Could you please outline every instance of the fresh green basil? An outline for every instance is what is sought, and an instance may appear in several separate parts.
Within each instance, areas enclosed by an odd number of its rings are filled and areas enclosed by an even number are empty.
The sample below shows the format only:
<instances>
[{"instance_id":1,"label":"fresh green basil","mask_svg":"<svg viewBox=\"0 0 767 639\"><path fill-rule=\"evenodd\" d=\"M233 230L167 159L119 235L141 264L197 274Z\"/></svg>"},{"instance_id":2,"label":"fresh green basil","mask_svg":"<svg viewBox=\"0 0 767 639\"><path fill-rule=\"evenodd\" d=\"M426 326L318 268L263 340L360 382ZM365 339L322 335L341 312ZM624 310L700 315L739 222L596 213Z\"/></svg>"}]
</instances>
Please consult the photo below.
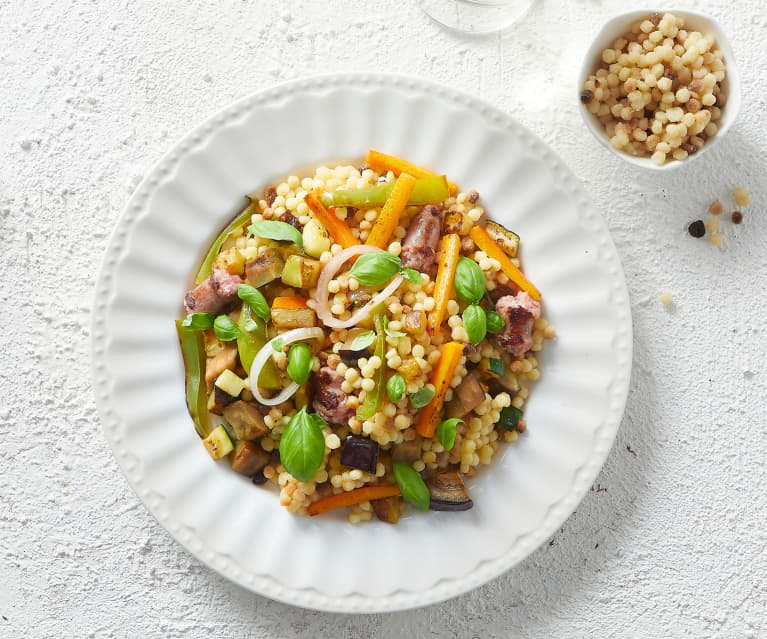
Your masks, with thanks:
<instances>
[{"instance_id":1,"label":"fresh green basil","mask_svg":"<svg viewBox=\"0 0 767 639\"><path fill-rule=\"evenodd\" d=\"M470 343L476 345L484 339L487 331L485 311L479 305L473 304L465 309L462 315L463 321L468 337Z\"/></svg>"},{"instance_id":2,"label":"fresh green basil","mask_svg":"<svg viewBox=\"0 0 767 639\"><path fill-rule=\"evenodd\" d=\"M309 415L303 406L290 420L282 433L279 446L280 462L285 469L297 480L305 482L310 481L323 463L325 448L325 439L322 429L326 424L320 416L315 414Z\"/></svg>"},{"instance_id":3,"label":"fresh green basil","mask_svg":"<svg viewBox=\"0 0 767 639\"><path fill-rule=\"evenodd\" d=\"M277 338L272 341L272 347L275 352L282 352L284 346L283 339L281 338Z\"/></svg>"},{"instance_id":4,"label":"fresh green basil","mask_svg":"<svg viewBox=\"0 0 767 639\"><path fill-rule=\"evenodd\" d=\"M359 256L350 270L349 274L364 286L374 286L379 285L389 280L401 270L401 263L399 257L385 251L365 253Z\"/></svg>"},{"instance_id":5,"label":"fresh green basil","mask_svg":"<svg viewBox=\"0 0 767 639\"><path fill-rule=\"evenodd\" d=\"M408 462L401 461L393 461L393 472L400 489L403 498L420 510L428 510L430 503L430 493L426 484L418 472L413 469Z\"/></svg>"},{"instance_id":6,"label":"fresh green basil","mask_svg":"<svg viewBox=\"0 0 767 639\"><path fill-rule=\"evenodd\" d=\"M430 403L434 397L435 393L433 390L427 387L422 387L410 396L412 406L417 409L422 408Z\"/></svg>"},{"instance_id":7,"label":"fresh green basil","mask_svg":"<svg viewBox=\"0 0 767 639\"><path fill-rule=\"evenodd\" d=\"M522 411L514 406L509 406L502 409L500 414L499 423L505 430L515 430L517 427L522 415Z\"/></svg>"},{"instance_id":8,"label":"fresh green basil","mask_svg":"<svg viewBox=\"0 0 767 639\"><path fill-rule=\"evenodd\" d=\"M505 322L501 315L495 311L487 311L486 316L487 332L492 334L496 334L501 332L505 327Z\"/></svg>"},{"instance_id":9,"label":"fresh green basil","mask_svg":"<svg viewBox=\"0 0 767 639\"><path fill-rule=\"evenodd\" d=\"M294 227L284 222L271 220L256 221L248 227L248 232L252 235L263 238L281 241L289 241L295 243L299 248L303 248L303 238L301 233Z\"/></svg>"},{"instance_id":10,"label":"fresh green basil","mask_svg":"<svg viewBox=\"0 0 767 639\"><path fill-rule=\"evenodd\" d=\"M457 424L463 422L463 420L459 418L451 418L441 422L437 429L437 438L446 451L450 451L454 446L457 432Z\"/></svg>"},{"instance_id":11,"label":"fresh green basil","mask_svg":"<svg viewBox=\"0 0 767 639\"><path fill-rule=\"evenodd\" d=\"M295 343L289 348L288 357L287 372L290 378L295 382L299 384L304 384L308 379L312 369L313 359L313 355L311 349L304 343Z\"/></svg>"},{"instance_id":12,"label":"fresh green basil","mask_svg":"<svg viewBox=\"0 0 767 639\"><path fill-rule=\"evenodd\" d=\"M216 317L213 323L214 332L217 338L222 341L232 341L238 338L241 334L240 330L230 317L223 314Z\"/></svg>"},{"instance_id":13,"label":"fresh green basil","mask_svg":"<svg viewBox=\"0 0 767 639\"><path fill-rule=\"evenodd\" d=\"M262 293L254 287L248 284L238 284L238 297L247 303L254 313L265 322L268 322L270 318L270 311L268 303Z\"/></svg>"},{"instance_id":14,"label":"fresh green basil","mask_svg":"<svg viewBox=\"0 0 767 639\"><path fill-rule=\"evenodd\" d=\"M486 288L486 279L484 273L477 263L473 260L465 257L461 257L458 262L456 269L454 280L454 287L460 299L469 304L475 304L481 299L485 292Z\"/></svg>"},{"instance_id":15,"label":"fresh green basil","mask_svg":"<svg viewBox=\"0 0 767 639\"><path fill-rule=\"evenodd\" d=\"M489 371L499 377L503 377L505 374L505 366L503 361L499 359L493 358L489 358L488 365Z\"/></svg>"},{"instance_id":16,"label":"fresh green basil","mask_svg":"<svg viewBox=\"0 0 767 639\"><path fill-rule=\"evenodd\" d=\"M348 348L353 351L362 351L372 345L376 338L376 332L369 330L357 335L352 341Z\"/></svg>"},{"instance_id":17,"label":"fresh green basil","mask_svg":"<svg viewBox=\"0 0 767 639\"><path fill-rule=\"evenodd\" d=\"M396 403L400 401L406 390L406 383L403 377L398 374L394 374L387 380L386 387L387 395L392 403Z\"/></svg>"},{"instance_id":18,"label":"fresh green basil","mask_svg":"<svg viewBox=\"0 0 767 639\"><path fill-rule=\"evenodd\" d=\"M210 329L213 325L213 317L210 313L204 312L193 313L186 316L182 321L181 326L185 329L191 331L197 331Z\"/></svg>"},{"instance_id":19,"label":"fresh green basil","mask_svg":"<svg viewBox=\"0 0 767 639\"><path fill-rule=\"evenodd\" d=\"M400 272L405 279L414 284L419 284L423 281L420 272L414 269L410 268L403 268Z\"/></svg>"}]
</instances>

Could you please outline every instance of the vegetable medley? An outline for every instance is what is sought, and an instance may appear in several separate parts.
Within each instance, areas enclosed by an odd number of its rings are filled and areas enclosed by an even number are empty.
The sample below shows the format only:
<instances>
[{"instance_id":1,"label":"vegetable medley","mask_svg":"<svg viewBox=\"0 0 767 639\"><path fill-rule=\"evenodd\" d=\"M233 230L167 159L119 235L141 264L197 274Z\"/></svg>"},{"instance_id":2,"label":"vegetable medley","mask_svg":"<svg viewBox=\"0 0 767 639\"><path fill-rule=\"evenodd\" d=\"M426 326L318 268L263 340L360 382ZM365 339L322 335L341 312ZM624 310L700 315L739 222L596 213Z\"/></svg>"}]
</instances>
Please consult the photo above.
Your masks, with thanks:
<instances>
[{"instance_id":1,"label":"vegetable medley","mask_svg":"<svg viewBox=\"0 0 767 639\"><path fill-rule=\"evenodd\" d=\"M315 515L346 506L351 523L373 519L396 524L406 501L418 510L462 511L473 505L464 480L489 463L503 441L514 441L527 427L521 413L528 395L528 383L539 378L536 354L555 332L541 316L541 294L522 272L517 255L520 239L515 233L488 219L475 190L464 192L445 178L400 159L371 149L362 166L318 167L311 177L290 176L277 186L270 186L222 231L204 258L192 288L185 296L185 316L176 322L185 364L187 406L204 445L214 460L228 459L233 469L260 484L271 482L280 488L280 503L296 514Z\"/></svg>"}]
</instances>

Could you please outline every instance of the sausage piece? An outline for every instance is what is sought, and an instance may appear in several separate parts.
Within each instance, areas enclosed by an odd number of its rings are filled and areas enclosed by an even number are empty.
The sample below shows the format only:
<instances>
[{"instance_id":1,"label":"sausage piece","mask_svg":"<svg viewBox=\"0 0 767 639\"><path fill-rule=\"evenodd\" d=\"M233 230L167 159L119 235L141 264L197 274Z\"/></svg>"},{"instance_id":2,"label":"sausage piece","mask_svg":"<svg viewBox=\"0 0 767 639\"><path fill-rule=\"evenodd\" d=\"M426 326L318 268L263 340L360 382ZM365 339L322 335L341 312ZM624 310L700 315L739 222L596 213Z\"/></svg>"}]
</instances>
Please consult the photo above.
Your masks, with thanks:
<instances>
[{"instance_id":1,"label":"sausage piece","mask_svg":"<svg viewBox=\"0 0 767 639\"><path fill-rule=\"evenodd\" d=\"M506 324L505 328L498 336L499 345L515 357L520 357L530 350L533 342L532 337L533 322L541 316L541 303L533 299L525 292L520 292L515 295L507 295L499 299L496 303L496 310L503 318Z\"/></svg>"},{"instance_id":2,"label":"sausage piece","mask_svg":"<svg viewBox=\"0 0 767 639\"><path fill-rule=\"evenodd\" d=\"M317 388L313 405L316 412L330 424L341 425L347 425L349 420L355 413L354 409L347 406L347 395L341 388L343 377L329 366L322 366L318 372L317 379Z\"/></svg>"},{"instance_id":3,"label":"sausage piece","mask_svg":"<svg viewBox=\"0 0 767 639\"><path fill-rule=\"evenodd\" d=\"M210 277L198 285L185 295L185 309L187 313L205 312L212 313L217 313L223 309L232 301L237 298L237 287L243 280L238 275L234 275L222 269L214 269Z\"/></svg>"},{"instance_id":4,"label":"sausage piece","mask_svg":"<svg viewBox=\"0 0 767 639\"><path fill-rule=\"evenodd\" d=\"M416 215L410 223L406 235L403 240L400 256L403 267L411 268L423 273L430 272L435 262L441 233L441 212L439 208L433 205L426 205L420 213Z\"/></svg>"}]
</instances>

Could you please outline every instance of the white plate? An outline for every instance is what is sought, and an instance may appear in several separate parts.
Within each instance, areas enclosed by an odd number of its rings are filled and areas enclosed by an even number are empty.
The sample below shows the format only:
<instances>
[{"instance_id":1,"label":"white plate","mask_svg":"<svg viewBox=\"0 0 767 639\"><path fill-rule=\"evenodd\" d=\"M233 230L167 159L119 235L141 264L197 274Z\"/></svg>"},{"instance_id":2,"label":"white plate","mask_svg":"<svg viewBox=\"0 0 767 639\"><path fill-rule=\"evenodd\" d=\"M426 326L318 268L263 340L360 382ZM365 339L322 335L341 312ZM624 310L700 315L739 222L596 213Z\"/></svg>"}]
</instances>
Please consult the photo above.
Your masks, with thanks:
<instances>
[{"instance_id":1,"label":"white plate","mask_svg":"<svg viewBox=\"0 0 767 639\"><path fill-rule=\"evenodd\" d=\"M94 383L105 434L126 477L157 520L197 558L235 582L265 596L304 607L344 612L389 611L426 605L463 593L506 571L547 539L574 509L599 472L611 446L623 412L629 382L632 344L630 308L620 262L605 225L568 169L546 145L504 113L475 98L421 80L381 75L342 75L290 82L254 95L227 108L191 132L155 166L134 193L114 231L97 286L92 330ZM173 323L193 270L206 246L242 203L242 197L301 165L361 155L372 146L442 172L465 188L477 187L492 216L521 234L525 271L543 293L546 317L557 327L558 339L547 344L540 381L533 388L525 416L530 428L517 444L506 446L470 485L475 508L464 513L429 513L407 516L396 526L375 522L353 527L342 516L294 517L281 507L275 495L211 461L199 441L185 407L183 369Z\"/></svg>"}]
</instances>

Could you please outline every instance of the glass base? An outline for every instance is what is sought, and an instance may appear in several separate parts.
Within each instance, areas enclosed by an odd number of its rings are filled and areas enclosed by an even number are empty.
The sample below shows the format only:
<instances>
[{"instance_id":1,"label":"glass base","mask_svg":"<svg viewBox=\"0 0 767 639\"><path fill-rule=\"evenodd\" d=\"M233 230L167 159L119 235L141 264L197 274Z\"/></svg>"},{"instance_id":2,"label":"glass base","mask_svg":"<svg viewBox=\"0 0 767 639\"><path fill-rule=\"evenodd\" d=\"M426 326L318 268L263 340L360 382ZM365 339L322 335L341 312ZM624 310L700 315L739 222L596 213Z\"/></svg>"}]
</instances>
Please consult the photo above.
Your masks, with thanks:
<instances>
[{"instance_id":1,"label":"glass base","mask_svg":"<svg viewBox=\"0 0 767 639\"><path fill-rule=\"evenodd\" d=\"M487 34L501 31L509 27L522 18L532 5L534 0L420 0L421 9L435 21L446 28L464 33L477 34Z\"/></svg>"}]
</instances>

